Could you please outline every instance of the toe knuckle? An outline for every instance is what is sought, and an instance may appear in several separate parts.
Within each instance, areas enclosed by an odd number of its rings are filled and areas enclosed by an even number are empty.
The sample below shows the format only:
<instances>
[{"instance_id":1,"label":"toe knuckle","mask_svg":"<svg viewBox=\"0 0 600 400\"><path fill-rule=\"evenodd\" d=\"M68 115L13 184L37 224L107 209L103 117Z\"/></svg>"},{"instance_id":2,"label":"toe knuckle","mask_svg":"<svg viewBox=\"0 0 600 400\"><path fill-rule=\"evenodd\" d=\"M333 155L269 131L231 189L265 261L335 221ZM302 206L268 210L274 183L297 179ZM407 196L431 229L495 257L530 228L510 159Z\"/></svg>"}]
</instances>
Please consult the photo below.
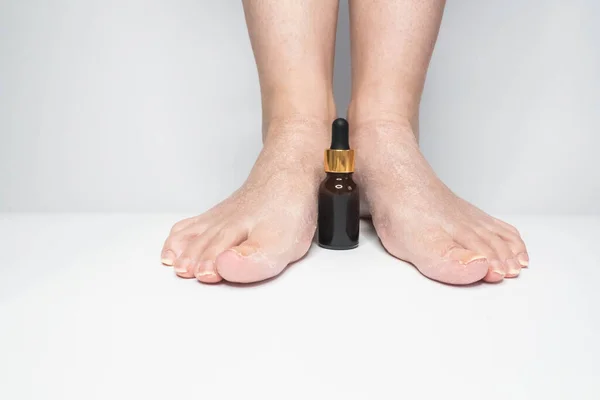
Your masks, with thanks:
<instances>
[{"instance_id":1,"label":"toe knuckle","mask_svg":"<svg viewBox=\"0 0 600 400\"><path fill-rule=\"evenodd\" d=\"M519 232L516 227L508 223L503 221L496 218L494 218L492 219L496 226L499 226L510 232L514 234L519 235Z\"/></svg>"},{"instance_id":2,"label":"toe knuckle","mask_svg":"<svg viewBox=\"0 0 600 400\"><path fill-rule=\"evenodd\" d=\"M174 236L169 236L165 241L164 245L163 246L164 249L172 249L175 242Z\"/></svg>"},{"instance_id":3,"label":"toe knuckle","mask_svg":"<svg viewBox=\"0 0 600 400\"><path fill-rule=\"evenodd\" d=\"M509 233L506 235L506 239L510 244L511 245L515 247L524 248L525 246L524 242L521 237L517 234L513 233Z\"/></svg>"},{"instance_id":4,"label":"toe knuckle","mask_svg":"<svg viewBox=\"0 0 600 400\"><path fill-rule=\"evenodd\" d=\"M518 236L520 236L520 234L517 228L512 225L508 224L507 225L506 227L508 231Z\"/></svg>"},{"instance_id":5,"label":"toe knuckle","mask_svg":"<svg viewBox=\"0 0 600 400\"><path fill-rule=\"evenodd\" d=\"M172 249L186 247L191 241L195 239L198 235L192 233L188 234L183 233L179 232L170 235L165 242L165 247L169 246L168 247Z\"/></svg>"},{"instance_id":6,"label":"toe knuckle","mask_svg":"<svg viewBox=\"0 0 600 400\"><path fill-rule=\"evenodd\" d=\"M448 257L453 250L460 247L455 243L445 243L438 247L438 253L439 257L444 258Z\"/></svg>"},{"instance_id":7,"label":"toe knuckle","mask_svg":"<svg viewBox=\"0 0 600 400\"><path fill-rule=\"evenodd\" d=\"M209 245L212 245L226 241L233 236L233 231L232 229L227 227L223 227L213 232L211 240Z\"/></svg>"},{"instance_id":8,"label":"toe knuckle","mask_svg":"<svg viewBox=\"0 0 600 400\"><path fill-rule=\"evenodd\" d=\"M185 249L177 259L174 264L177 265L184 263L189 263L195 261L196 258L194 254L189 250L191 249Z\"/></svg>"},{"instance_id":9,"label":"toe knuckle","mask_svg":"<svg viewBox=\"0 0 600 400\"><path fill-rule=\"evenodd\" d=\"M173 234L183 229L193 222L193 218L188 218L178 222L173 225L170 232Z\"/></svg>"},{"instance_id":10,"label":"toe knuckle","mask_svg":"<svg viewBox=\"0 0 600 400\"><path fill-rule=\"evenodd\" d=\"M526 247L525 244L522 240L518 239L519 240L515 240L513 246L521 250L525 250Z\"/></svg>"}]
</instances>

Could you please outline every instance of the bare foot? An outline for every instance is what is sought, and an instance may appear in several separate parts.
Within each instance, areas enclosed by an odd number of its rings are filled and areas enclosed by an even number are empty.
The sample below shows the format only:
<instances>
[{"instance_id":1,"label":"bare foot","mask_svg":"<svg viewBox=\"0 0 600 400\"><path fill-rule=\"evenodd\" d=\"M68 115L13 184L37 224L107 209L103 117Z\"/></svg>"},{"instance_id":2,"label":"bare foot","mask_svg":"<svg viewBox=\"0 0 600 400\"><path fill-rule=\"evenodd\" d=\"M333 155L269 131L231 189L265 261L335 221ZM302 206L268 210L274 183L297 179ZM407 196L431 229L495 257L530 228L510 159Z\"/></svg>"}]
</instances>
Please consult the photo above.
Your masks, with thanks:
<instances>
[{"instance_id":1,"label":"bare foot","mask_svg":"<svg viewBox=\"0 0 600 400\"><path fill-rule=\"evenodd\" d=\"M316 197L319 184L323 177L322 155L329 135L329 121L317 122L302 119L270 124L263 149L247 180L242 187L227 199L201 215L181 221L174 225L162 251L162 264L172 265L179 276L187 278L196 277L200 282L215 283L223 279L233 282L254 282L270 278L282 272L286 266L302 257L309 249L316 227Z\"/></svg>"},{"instance_id":2,"label":"bare foot","mask_svg":"<svg viewBox=\"0 0 600 400\"><path fill-rule=\"evenodd\" d=\"M384 122L380 121L360 123L351 121L353 147L357 149L357 180L366 198L373 220L374 225L383 245L392 255L415 265L422 274L434 280L452 284L469 284L483 279L488 282L497 282L505 278L518 276L522 267L527 267L529 260L525 245L518 232L513 226L492 217L457 196L441 182L420 152L410 124L406 122Z\"/></svg>"}]
</instances>

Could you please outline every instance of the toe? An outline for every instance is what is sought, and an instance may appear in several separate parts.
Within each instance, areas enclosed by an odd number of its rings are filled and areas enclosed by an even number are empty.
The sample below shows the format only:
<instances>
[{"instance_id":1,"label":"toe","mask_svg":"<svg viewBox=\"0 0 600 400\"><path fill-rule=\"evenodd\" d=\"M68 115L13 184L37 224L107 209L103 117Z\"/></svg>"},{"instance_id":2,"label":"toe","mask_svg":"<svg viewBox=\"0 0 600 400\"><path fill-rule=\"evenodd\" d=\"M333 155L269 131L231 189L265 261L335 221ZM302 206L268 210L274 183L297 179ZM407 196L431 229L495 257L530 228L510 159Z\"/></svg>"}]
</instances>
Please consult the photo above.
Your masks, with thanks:
<instances>
[{"instance_id":1,"label":"toe","mask_svg":"<svg viewBox=\"0 0 600 400\"><path fill-rule=\"evenodd\" d=\"M503 280L506 274L506 266L497 259L493 259L489 261L489 269L487 275L482 279L486 282L493 283L499 282Z\"/></svg>"},{"instance_id":2,"label":"toe","mask_svg":"<svg viewBox=\"0 0 600 400\"><path fill-rule=\"evenodd\" d=\"M162 247L164 248L163 249L161 253L161 263L167 266L172 266L175 261L177 257L173 251L167 248Z\"/></svg>"},{"instance_id":3,"label":"toe","mask_svg":"<svg viewBox=\"0 0 600 400\"><path fill-rule=\"evenodd\" d=\"M298 258L293 256L295 252L293 247L304 247L303 255L310 246L310 242L298 244L288 237L265 227L260 227L250 232L247 240L219 255L216 262L218 274L229 282L247 283L256 282L271 278L281 273L289 263Z\"/></svg>"},{"instance_id":4,"label":"toe","mask_svg":"<svg viewBox=\"0 0 600 400\"><path fill-rule=\"evenodd\" d=\"M489 268L489 264L487 260L484 256L470 250L462 248L455 248L449 254L448 259L442 261L433 266L433 270L437 276L432 278L440 281L452 284L460 285L473 283L481 280L487 275Z\"/></svg>"},{"instance_id":5,"label":"toe","mask_svg":"<svg viewBox=\"0 0 600 400\"><path fill-rule=\"evenodd\" d=\"M512 259L506 261L507 267L506 279L507 278L512 278L517 277L520 273L522 267L516 260Z\"/></svg>"},{"instance_id":6,"label":"toe","mask_svg":"<svg viewBox=\"0 0 600 400\"><path fill-rule=\"evenodd\" d=\"M193 259L183 256L179 256L173 264L175 273L180 277L185 278L194 278L194 273L193 273L196 263Z\"/></svg>"},{"instance_id":7,"label":"toe","mask_svg":"<svg viewBox=\"0 0 600 400\"><path fill-rule=\"evenodd\" d=\"M503 221L496 218L492 218L494 223L498 226L503 228L505 230L513 233L517 235L519 235L519 231L513 226Z\"/></svg>"},{"instance_id":8,"label":"toe","mask_svg":"<svg viewBox=\"0 0 600 400\"><path fill-rule=\"evenodd\" d=\"M280 261L280 257L265 250L265 245L249 240L241 244L226 251L217 258L217 269L219 274L229 282L248 283L262 281L273 277L282 272L288 263Z\"/></svg>"},{"instance_id":9,"label":"toe","mask_svg":"<svg viewBox=\"0 0 600 400\"><path fill-rule=\"evenodd\" d=\"M195 217L187 218L176 223L175 223L171 229L170 234L173 234L185 229L191 226L197 221L199 217L197 216Z\"/></svg>"},{"instance_id":10,"label":"toe","mask_svg":"<svg viewBox=\"0 0 600 400\"><path fill-rule=\"evenodd\" d=\"M506 273L504 277L508 278L518 276L520 272L521 266L517 260L516 256L510 248L508 242L496 234L487 230L481 230L479 233L489 245L489 246L493 248L496 254L498 254L499 258L504 264Z\"/></svg>"},{"instance_id":11,"label":"toe","mask_svg":"<svg viewBox=\"0 0 600 400\"><path fill-rule=\"evenodd\" d=\"M489 270L483 280L492 283L501 281L506 276L506 265L502 260L507 259L502 257L490 243L490 242L476 232L476 230L469 228L465 228L456 233L455 241L463 247L482 255L489 261Z\"/></svg>"},{"instance_id":12,"label":"toe","mask_svg":"<svg viewBox=\"0 0 600 400\"><path fill-rule=\"evenodd\" d=\"M196 232L188 231L187 230L175 233L171 233L164 243L163 248L161 252L161 262L165 265L169 266L173 266L175 262L188 246L191 241L197 236Z\"/></svg>"},{"instance_id":13,"label":"toe","mask_svg":"<svg viewBox=\"0 0 600 400\"><path fill-rule=\"evenodd\" d=\"M522 267L528 267L529 263L529 256L524 242L518 230L514 227L502 221L495 219L495 223L487 228L492 231L502 238L507 244L511 251L516 262Z\"/></svg>"},{"instance_id":14,"label":"toe","mask_svg":"<svg viewBox=\"0 0 600 400\"><path fill-rule=\"evenodd\" d=\"M512 254L512 258L522 267L527 267L529 264L529 256L524 242L520 236L512 233L508 231L501 231L496 233L501 237L509 248Z\"/></svg>"},{"instance_id":15,"label":"toe","mask_svg":"<svg viewBox=\"0 0 600 400\"><path fill-rule=\"evenodd\" d=\"M217 270L220 276L230 282L247 283L256 282L270 278L280 273L283 268L278 267L277 262L269 258L262 249L261 245L249 241L245 241L240 245L232 248L219 255L217 259Z\"/></svg>"},{"instance_id":16,"label":"toe","mask_svg":"<svg viewBox=\"0 0 600 400\"><path fill-rule=\"evenodd\" d=\"M529 265L529 257L527 252L522 252L517 254L516 258L519 264L523 267L528 267Z\"/></svg>"},{"instance_id":17,"label":"toe","mask_svg":"<svg viewBox=\"0 0 600 400\"><path fill-rule=\"evenodd\" d=\"M489 267L489 263L484 255L478 253L461 247L458 243L452 242L445 243L447 244L440 243L438 247L439 253L442 257L430 258L423 262L415 263L420 272L431 279L446 283L458 285L463 285L473 283L481 280L487 275Z\"/></svg>"},{"instance_id":18,"label":"toe","mask_svg":"<svg viewBox=\"0 0 600 400\"><path fill-rule=\"evenodd\" d=\"M197 264L194 273L197 279L204 283L215 283L223 280L217 271L215 262L218 256L226 250L238 245L247 238L247 231L240 224L239 226L225 227L216 234L212 238L201 253L196 257L200 260Z\"/></svg>"},{"instance_id":19,"label":"toe","mask_svg":"<svg viewBox=\"0 0 600 400\"><path fill-rule=\"evenodd\" d=\"M221 276L217 273L215 262L211 260L207 261L202 261L197 264L194 272L195 276L200 282L205 283L217 283L222 280Z\"/></svg>"},{"instance_id":20,"label":"toe","mask_svg":"<svg viewBox=\"0 0 600 400\"><path fill-rule=\"evenodd\" d=\"M209 226L206 222L203 214L202 216L185 219L176 223L172 228L169 235L164 244L161 253L161 261L164 265L173 266L175 262L181 255L188 246L192 240L201 235L207 230Z\"/></svg>"},{"instance_id":21,"label":"toe","mask_svg":"<svg viewBox=\"0 0 600 400\"><path fill-rule=\"evenodd\" d=\"M218 233L220 229L220 226L216 226L207 230L207 231L190 241L188 245L180 254L174 264L175 273L182 278L193 278L197 269L203 253L211 241Z\"/></svg>"}]
</instances>

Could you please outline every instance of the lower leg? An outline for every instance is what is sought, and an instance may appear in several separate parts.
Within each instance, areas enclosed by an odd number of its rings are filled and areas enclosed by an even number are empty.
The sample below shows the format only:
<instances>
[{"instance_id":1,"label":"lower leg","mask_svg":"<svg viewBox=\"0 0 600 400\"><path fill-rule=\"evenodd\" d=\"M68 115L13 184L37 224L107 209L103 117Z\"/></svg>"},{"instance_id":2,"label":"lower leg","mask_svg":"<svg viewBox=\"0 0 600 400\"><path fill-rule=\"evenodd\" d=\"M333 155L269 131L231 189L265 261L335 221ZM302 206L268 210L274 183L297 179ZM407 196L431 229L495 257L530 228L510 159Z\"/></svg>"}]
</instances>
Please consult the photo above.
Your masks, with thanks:
<instances>
[{"instance_id":1,"label":"lower leg","mask_svg":"<svg viewBox=\"0 0 600 400\"><path fill-rule=\"evenodd\" d=\"M364 123L374 121L408 122L414 135L418 138L418 111L426 74L439 29L445 0L397 0L393 1L377 0L364 1L350 0L352 49L352 99L349 111L349 116Z\"/></svg>"},{"instance_id":2,"label":"lower leg","mask_svg":"<svg viewBox=\"0 0 600 400\"><path fill-rule=\"evenodd\" d=\"M333 61L338 4L338 0L313 0L303 1L285 0L274 2L255 0L244 0L243 4L250 38L259 76L263 116L263 139L265 139L271 124L285 122L299 117L303 119L310 118L320 121L336 115L332 89Z\"/></svg>"},{"instance_id":3,"label":"lower leg","mask_svg":"<svg viewBox=\"0 0 600 400\"><path fill-rule=\"evenodd\" d=\"M483 279L492 282L519 275L520 267L528 264L525 247L516 229L488 215L455 195L440 181L419 150L417 142L418 134L418 110L426 73L439 28L444 4L444 0L372 0L367 2L351 0L353 75L352 101L349 110L354 146L357 150L357 178L364 189L375 227L385 247L392 255L414 264L425 276L448 283L463 284Z\"/></svg>"},{"instance_id":4,"label":"lower leg","mask_svg":"<svg viewBox=\"0 0 600 400\"><path fill-rule=\"evenodd\" d=\"M224 279L237 282L251 282L269 278L280 273L289 263L298 259L308 250L316 227L316 193L322 174L322 149L327 145L329 124L335 113L332 90L332 69L338 2L334 0L310 0L304 1L284 0L269 2L254 0L244 0L243 5L259 76L263 114L263 149L245 184L230 197L202 215L181 221L175 225L165 243L162 254L163 263L175 266L175 272L182 277L195 277L203 282L212 283Z\"/></svg>"}]
</instances>

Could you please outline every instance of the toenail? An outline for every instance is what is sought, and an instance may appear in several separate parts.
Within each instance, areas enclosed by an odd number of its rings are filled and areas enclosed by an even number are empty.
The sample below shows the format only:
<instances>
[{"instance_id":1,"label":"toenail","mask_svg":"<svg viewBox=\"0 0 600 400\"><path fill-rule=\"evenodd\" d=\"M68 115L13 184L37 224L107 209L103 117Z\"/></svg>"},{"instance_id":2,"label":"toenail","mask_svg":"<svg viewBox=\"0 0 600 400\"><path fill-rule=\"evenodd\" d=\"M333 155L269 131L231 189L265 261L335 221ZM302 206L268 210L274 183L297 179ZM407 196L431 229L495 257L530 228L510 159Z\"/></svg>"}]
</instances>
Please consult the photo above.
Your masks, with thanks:
<instances>
[{"instance_id":1,"label":"toenail","mask_svg":"<svg viewBox=\"0 0 600 400\"><path fill-rule=\"evenodd\" d=\"M503 267L501 262L498 260L491 260L490 263L493 274L494 273L502 277L502 278L505 277L506 274Z\"/></svg>"},{"instance_id":2,"label":"toenail","mask_svg":"<svg viewBox=\"0 0 600 400\"><path fill-rule=\"evenodd\" d=\"M184 273L188 272L190 265L191 267L192 262L191 260L186 258L186 259L179 260L178 264L177 262L174 268L175 272L180 273Z\"/></svg>"},{"instance_id":3,"label":"toenail","mask_svg":"<svg viewBox=\"0 0 600 400\"><path fill-rule=\"evenodd\" d=\"M468 257L458 261L462 264L469 264L476 261L480 261L486 259L486 257L482 255L475 255Z\"/></svg>"},{"instance_id":4,"label":"toenail","mask_svg":"<svg viewBox=\"0 0 600 400\"><path fill-rule=\"evenodd\" d=\"M176 258L175 254L170 250L166 250L162 253L161 258L161 262L166 265L172 266Z\"/></svg>"},{"instance_id":5,"label":"toenail","mask_svg":"<svg viewBox=\"0 0 600 400\"><path fill-rule=\"evenodd\" d=\"M213 266L214 265L213 261L204 261L199 264L198 270L195 275L199 280L202 277L212 276L216 276Z\"/></svg>"},{"instance_id":6,"label":"toenail","mask_svg":"<svg viewBox=\"0 0 600 400\"><path fill-rule=\"evenodd\" d=\"M519 263L520 264L525 267L528 266L529 262L529 258L527 253L521 253L517 255L517 259Z\"/></svg>"},{"instance_id":7,"label":"toenail","mask_svg":"<svg viewBox=\"0 0 600 400\"><path fill-rule=\"evenodd\" d=\"M506 263L508 270L508 274L506 275L515 276L519 275L520 271L520 268L516 261L512 260L507 260Z\"/></svg>"},{"instance_id":8,"label":"toenail","mask_svg":"<svg viewBox=\"0 0 600 400\"><path fill-rule=\"evenodd\" d=\"M254 254L258 251L255 247L248 245L242 245L235 248L229 249L238 255L244 257L246 257Z\"/></svg>"}]
</instances>

